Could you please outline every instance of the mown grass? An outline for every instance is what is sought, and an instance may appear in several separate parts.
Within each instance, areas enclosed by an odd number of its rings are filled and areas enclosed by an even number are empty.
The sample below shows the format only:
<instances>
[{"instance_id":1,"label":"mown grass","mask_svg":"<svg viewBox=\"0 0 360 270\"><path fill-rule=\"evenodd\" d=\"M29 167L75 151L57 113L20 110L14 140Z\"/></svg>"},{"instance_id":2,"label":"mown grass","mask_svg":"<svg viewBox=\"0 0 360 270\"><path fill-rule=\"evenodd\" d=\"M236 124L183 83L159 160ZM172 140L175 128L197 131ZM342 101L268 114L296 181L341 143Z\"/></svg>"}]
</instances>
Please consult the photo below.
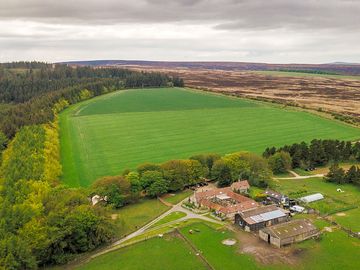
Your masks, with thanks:
<instances>
[{"instance_id":1,"label":"mown grass","mask_svg":"<svg viewBox=\"0 0 360 270\"><path fill-rule=\"evenodd\" d=\"M145 225L154 219L159 216L170 208L161 203L159 200L154 199L150 200L143 200L138 203L126 206L117 210L113 210L113 217L116 218L115 221L117 228L117 233L119 237L123 237L127 235Z\"/></svg>"},{"instance_id":2,"label":"mown grass","mask_svg":"<svg viewBox=\"0 0 360 270\"><path fill-rule=\"evenodd\" d=\"M357 259L360 255L360 239L352 238L342 231L336 229L332 232L326 232L321 235L320 240L308 240L298 244L294 244L294 248L300 252L297 264L291 265L280 263L269 265L258 263L252 255L239 253L239 244L232 246L226 246L221 243L224 240L230 238L236 238L233 232L223 228L217 228L199 221L180 227L180 232L185 236L214 269L220 270L245 269L286 269L290 270L294 269L312 269L316 270L331 269L359 269L360 265L360 261ZM203 269L204 264L195 256L189 245L170 234L162 238L152 238L112 252L93 259L88 263L76 269L152 269ZM315 218L314 221L320 229L330 225L326 222ZM192 229L192 233L188 232Z\"/></svg>"},{"instance_id":3,"label":"mown grass","mask_svg":"<svg viewBox=\"0 0 360 270\"><path fill-rule=\"evenodd\" d=\"M220 269L224 270L229 269L260 269L256 263L254 258L249 255L244 254L240 254L236 251L238 250L238 245L230 246L226 246L221 243L224 240L230 238L235 238L234 234L227 230L216 230L202 223L198 223L182 228L181 232L185 237L191 241L206 259L210 264L210 265L216 269ZM191 235L189 232L191 229L193 232Z\"/></svg>"},{"instance_id":4,"label":"mown grass","mask_svg":"<svg viewBox=\"0 0 360 270\"><path fill-rule=\"evenodd\" d=\"M184 241L170 234L165 236L164 238L153 238L131 246L105 254L92 260L88 263L75 269L88 270L97 269L116 270L139 270L144 269L159 270L168 269L181 270L185 269L194 270L206 269L204 263L190 250Z\"/></svg>"},{"instance_id":5,"label":"mown grass","mask_svg":"<svg viewBox=\"0 0 360 270\"><path fill-rule=\"evenodd\" d=\"M279 146L301 141L309 141L315 138L328 138L350 140L360 138L360 130L338 122L325 119L307 112L281 108L272 105L212 94L172 88L173 89L156 89L120 91L96 98L73 106L61 113L60 120L61 153L63 169L63 181L70 186L88 186L95 180L102 176L119 174L126 168L133 168L144 162L163 162L170 159L177 159L186 158L197 153L216 152L222 154L245 150L260 153L268 146Z\"/></svg>"},{"instance_id":6,"label":"mown grass","mask_svg":"<svg viewBox=\"0 0 360 270\"><path fill-rule=\"evenodd\" d=\"M332 218L333 219L339 224L342 226L355 232L360 232L360 208L356 208L342 213L338 213L333 215Z\"/></svg>"},{"instance_id":7,"label":"mown grass","mask_svg":"<svg viewBox=\"0 0 360 270\"><path fill-rule=\"evenodd\" d=\"M177 212L173 212L163 218L151 226L153 228L170 222L175 221L181 218L186 216L187 215L183 212L179 212L181 211Z\"/></svg>"}]
</instances>

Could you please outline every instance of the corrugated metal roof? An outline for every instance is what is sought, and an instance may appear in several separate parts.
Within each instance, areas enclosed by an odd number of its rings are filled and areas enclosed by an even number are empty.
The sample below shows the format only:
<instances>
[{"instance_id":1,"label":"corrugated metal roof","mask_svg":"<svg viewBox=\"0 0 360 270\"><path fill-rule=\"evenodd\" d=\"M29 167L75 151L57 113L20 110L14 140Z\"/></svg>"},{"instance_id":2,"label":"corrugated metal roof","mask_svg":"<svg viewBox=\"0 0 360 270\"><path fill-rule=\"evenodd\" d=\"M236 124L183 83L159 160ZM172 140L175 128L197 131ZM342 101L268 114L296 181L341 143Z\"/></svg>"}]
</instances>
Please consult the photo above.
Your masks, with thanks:
<instances>
[{"instance_id":1,"label":"corrugated metal roof","mask_svg":"<svg viewBox=\"0 0 360 270\"><path fill-rule=\"evenodd\" d=\"M314 194L306 196L300 198L300 200L306 203L308 203L323 199L324 199L324 197L321 193L317 193L315 194Z\"/></svg>"},{"instance_id":2,"label":"corrugated metal roof","mask_svg":"<svg viewBox=\"0 0 360 270\"><path fill-rule=\"evenodd\" d=\"M287 216L286 215L283 211L279 210L274 210L276 211L273 211L257 215L249 217L257 223L260 222L262 222L278 218L283 217Z\"/></svg>"}]
</instances>

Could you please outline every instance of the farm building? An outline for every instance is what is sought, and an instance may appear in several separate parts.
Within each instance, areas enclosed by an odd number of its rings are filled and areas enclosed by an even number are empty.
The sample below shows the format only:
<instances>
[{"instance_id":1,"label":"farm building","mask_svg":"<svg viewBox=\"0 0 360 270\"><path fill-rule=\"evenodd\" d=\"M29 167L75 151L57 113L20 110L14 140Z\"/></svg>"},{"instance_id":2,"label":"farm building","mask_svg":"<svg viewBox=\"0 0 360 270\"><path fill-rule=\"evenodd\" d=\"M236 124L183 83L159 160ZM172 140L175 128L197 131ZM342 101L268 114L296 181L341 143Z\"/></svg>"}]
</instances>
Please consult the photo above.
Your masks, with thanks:
<instances>
[{"instance_id":1,"label":"farm building","mask_svg":"<svg viewBox=\"0 0 360 270\"><path fill-rule=\"evenodd\" d=\"M260 206L256 208L240 212L235 215L235 223L247 231L256 231L265 227L284 222L288 221L289 215L289 211L280 208L275 205L269 205L267 206Z\"/></svg>"},{"instance_id":2,"label":"farm building","mask_svg":"<svg viewBox=\"0 0 360 270\"><path fill-rule=\"evenodd\" d=\"M302 219L295 220L291 220L291 221L264 228L259 231L259 237L263 240L279 248L283 246L291 244L297 242L303 241L310 238L318 236L319 232L315 226L308 220Z\"/></svg>"},{"instance_id":3,"label":"farm building","mask_svg":"<svg viewBox=\"0 0 360 270\"><path fill-rule=\"evenodd\" d=\"M205 191L200 192L196 192L194 197L195 201L194 202L197 206L201 207L205 207L209 209L214 210L217 214L233 220L236 213L246 210L251 209L258 207L258 203L253 200L249 198L236 193L232 191L230 187L224 188L217 188Z\"/></svg>"},{"instance_id":4,"label":"farm building","mask_svg":"<svg viewBox=\"0 0 360 270\"><path fill-rule=\"evenodd\" d=\"M231 188L234 192L238 193L242 193L247 194L249 191L250 186L247 180L241 180L243 181L239 181L232 183Z\"/></svg>"},{"instance_id":5,"label":"farm building","mask_svg":"<svg viewBox=\"0 0 360 270\"><path fill-rule=\"evenodd\" d=\"M267 196L267 200L268 200L279 205L281 204L286 205L288 205L289 201L289 198L286 196L282 194L272 190L268 189L263 193Z\"/></svg>"},{"instance_id":6,"label":"farm building","mask_svg":"<svg viewBox=\"0 0 360 270\"><path fill-rule=\"evenodd\" d=\"M321 193L317 193L315 194L314 194L306 196L300 198L299 200L305 203L309 203L320 200L324 199L324 197Z\"/></svg>"}]
</instances>

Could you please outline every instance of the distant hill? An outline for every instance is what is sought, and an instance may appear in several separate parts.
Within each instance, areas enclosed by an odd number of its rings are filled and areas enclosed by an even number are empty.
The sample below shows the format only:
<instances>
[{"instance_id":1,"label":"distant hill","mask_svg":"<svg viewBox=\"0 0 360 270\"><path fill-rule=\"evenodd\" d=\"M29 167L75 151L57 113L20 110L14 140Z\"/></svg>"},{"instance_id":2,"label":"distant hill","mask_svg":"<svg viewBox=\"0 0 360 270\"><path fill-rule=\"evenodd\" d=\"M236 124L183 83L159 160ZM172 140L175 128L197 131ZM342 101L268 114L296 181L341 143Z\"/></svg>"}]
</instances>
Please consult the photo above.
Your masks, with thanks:
<instances>
[{"instance_id":1,"label":"distant hill","mask_svg":"<svg viewBox=\"0 0 360 270\"><path fill-rule=\"evenodd\" d=\"M348 75L360 75L360 64L338 62L326 64L272 64L262 63L240 62L195 62L187 61L189 62L169 61L154 61L132 60L93 60L91 61L77 61L61 62L65 64L77 66L137 66L163 68L187 68L191 69L232 70L276 70L306 71L304 72L319 71L326 73Z\"/></svg>"}]
</instances>

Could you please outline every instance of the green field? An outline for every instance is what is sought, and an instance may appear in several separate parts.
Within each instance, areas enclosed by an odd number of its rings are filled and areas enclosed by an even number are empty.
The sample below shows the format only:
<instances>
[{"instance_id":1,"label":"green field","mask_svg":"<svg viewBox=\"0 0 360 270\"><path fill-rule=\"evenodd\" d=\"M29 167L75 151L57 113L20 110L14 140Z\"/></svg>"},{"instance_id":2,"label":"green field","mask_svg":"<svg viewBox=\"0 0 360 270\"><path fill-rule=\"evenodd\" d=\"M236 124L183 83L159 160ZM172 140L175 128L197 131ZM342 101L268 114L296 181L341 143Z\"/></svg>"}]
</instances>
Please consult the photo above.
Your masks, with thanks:
<instances>
[{"instance_id":1,"label":"green field","mask_svg":"<svg viewBox=\"0 0 360 270\"><path fill-rule=\"evenodd\" d=\"M338 213L333 215L332 218L333 219L339 224L344 227L353 231L354 232L360 232L360 208L356 208L342 213Z\"/></svg>"},{"instance_id":2,"label":"green field","mask_svg":"<svg viewBox=\"0 0 360 270\"><path fill-rule=\"evenodd\" d=\"M126 206L112 212L117 228L118 236L123 237L143 226L162 214L171 207L166 206L157 199L146 199L137 203Z\"/></svg>"},{"instance_id":3,"label":"green field","mask_svg":"<svg viewBox=\"0 0 360 270\"><path fill-rule=\"evenodd\" d=\"M177 220L186 216L186 213L182 212L178 211L180 212L173 212L163 218L151 226L152 228L171 222Z\"/></svg>"},{"instance_id":4,"label":"green field","mask_svg":"<svg viewBox=\"0 0 360 270\"><path fill-rule=\"evenodd\" d=\"M74 105L60 114L61 153L63 169L63 181L70 186L87 186L99 177L119 174L126 168L133 168L144 162L161 162L171 159L187 158L194 154L209 152L216 152L222 154L245 150L260 153L267 147L272 145L279 146L304 140L309 141L315 138L333 138L351 140L360 138L360 130L338 122L325 119L307 112L290 109L285 109L271 105L240 99L182 89L171 88L169 89L151 89L120 91L99 97Z\"/></svg>"},{"instance_id":5,"label":"green field","mask_svg":"<svg viewBox=\"0 0 360 270\"><path fill-rule=\"evenodd\" d=\"M357 259L360 255L360 240L355 238L351 238L341 231L336 229L332 232L324 232L319 240L308 240L292 246L298 251L298 262L293 265L285 264L279 262L275 264L263 264L256 261L253 255L241 253L239 251L239 243L233 246L226 246L221 243L224 240L230 238L236 238L233 231L222 229L215 229L203 223L193 223L180 229L180 231L203 256L213 269L220 270L247 269L251 270L260 269L266 270L274 269L278 270L307 269L321 270L330 269L359 269L360 265L360 261ZM118 250L98 257L92 260L88 263L76 269L107 269L111 270L116 269L152 269L206 269L205 264L197 258L189 245L177 237L170 234L161 239L156 237ZM325 226L330 226L327 222L315 220L315 224L321 229ZM193 229L192 235L188 232Z\"/></svg>"},{"instance_id":6,"label":"green field","mask_svg":"<svg viewBox=\"0 0 360 270\"><path fill-rule=\"evenodd\" d=\"M168 269L181 270L185 269L192 270L196 270L207 269L202 261L192 252L189 249L184 241L171 235L167 235L163 238L153 238L149 240L103 255L91 261L85 265L75 269L87 270L98 269L115 270L137 270L144 269L159 270Z\"/></svg>"}]
</instances>

